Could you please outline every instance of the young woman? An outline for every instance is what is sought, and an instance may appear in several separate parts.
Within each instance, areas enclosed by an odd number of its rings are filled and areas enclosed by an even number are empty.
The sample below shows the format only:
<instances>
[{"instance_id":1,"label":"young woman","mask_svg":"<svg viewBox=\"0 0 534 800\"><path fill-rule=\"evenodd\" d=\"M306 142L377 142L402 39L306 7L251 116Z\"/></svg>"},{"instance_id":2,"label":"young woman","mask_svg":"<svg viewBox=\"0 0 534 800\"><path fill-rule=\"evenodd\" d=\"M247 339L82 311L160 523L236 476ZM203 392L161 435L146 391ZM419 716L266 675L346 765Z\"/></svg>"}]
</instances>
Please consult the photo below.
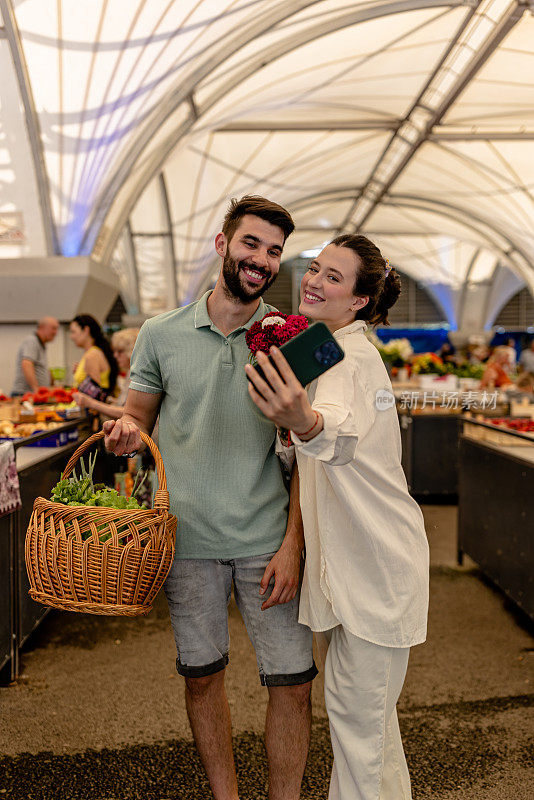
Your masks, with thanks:
<instances>
[{"instance_id":1,"label":"young woman","mask_svg":"<svg viewBox=\"0 0 534 800\"><path fill-rule=\"evenodd\" d=\"M400 280L371 241L360 235L344 235L335 239L312 261L302 280L300 311L312 320L325 322L345 352L345 359L303 390L279 350L272 352L280 377L261 353L256 356L270 384L263 381L252 367L245 367L255 386L248 387L253 401L266 416L291 431L298 463L306 555L299 619L317 632L327 647L325 667L325 699L329 718L334 759L329 800L408 800L411 796L410 781L397 722L396 705L405 677L410 647L425 641L428 598L428 547L421 511L409 494L401 463L400 431L389 379L378 351L364 335L367 325L387 324L387 313L400 294Z\"/></svg>"},{"instance_id":2,"label":"young woman","mask_svg":"<svg viewBox=\"0 0 534 800\"><path fill-rule=\"evenodd\" d=\"M75 392L73 398L80 408L88 408L94 410L110 419L118 419L122 416L129 386L129 376L131 356L139 330L138 328L130 328L117 331L113 335L111 341L112 352L118 366L119 371L124 375L124 382L120 393L113 404L97 400L81 392Z\"/></svg>"},{"instance_id":3,"label":"young woman","mask_svg":"<svg viewBox=\"0 0 534 800\"><path fill-rule=\"evenodd\" d=\"M84 354L78 364L74 373L74 387L80 386L86 377L90 378L109 394L113 393L117 382L118 366L110 345L97 321L91 315L83 314L75 317L70 324L70 337L74 344L84 350Z\"/></svg>"}]
</instances>

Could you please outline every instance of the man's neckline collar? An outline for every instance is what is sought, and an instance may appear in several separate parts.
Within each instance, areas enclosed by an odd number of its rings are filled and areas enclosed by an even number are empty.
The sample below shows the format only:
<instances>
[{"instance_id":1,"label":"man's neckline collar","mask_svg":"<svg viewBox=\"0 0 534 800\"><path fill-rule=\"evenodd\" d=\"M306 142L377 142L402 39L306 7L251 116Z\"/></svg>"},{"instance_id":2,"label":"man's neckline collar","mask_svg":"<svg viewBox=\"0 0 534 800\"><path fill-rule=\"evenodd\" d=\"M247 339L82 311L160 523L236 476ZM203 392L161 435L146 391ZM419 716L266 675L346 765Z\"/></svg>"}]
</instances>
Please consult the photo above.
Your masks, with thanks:
<instances>
[{"instance_id":1,"label":"man's neckline collar","mask_svg":"<svg viewBox=\"0 0 534 800\"><path fill-rule=\"evenodd\" d=\"M198 300L195 311L195 328L205 327L209 327L213 330L218 330L211 319L208 312L207 301L213 290L209 290ZM257 321L261 320L267 312L267 307L263 299L264 298L260 298L260 302L256 311L246 323L234 329L233 333L240 330L247 330Z\"/></svg>"}]
</instances>

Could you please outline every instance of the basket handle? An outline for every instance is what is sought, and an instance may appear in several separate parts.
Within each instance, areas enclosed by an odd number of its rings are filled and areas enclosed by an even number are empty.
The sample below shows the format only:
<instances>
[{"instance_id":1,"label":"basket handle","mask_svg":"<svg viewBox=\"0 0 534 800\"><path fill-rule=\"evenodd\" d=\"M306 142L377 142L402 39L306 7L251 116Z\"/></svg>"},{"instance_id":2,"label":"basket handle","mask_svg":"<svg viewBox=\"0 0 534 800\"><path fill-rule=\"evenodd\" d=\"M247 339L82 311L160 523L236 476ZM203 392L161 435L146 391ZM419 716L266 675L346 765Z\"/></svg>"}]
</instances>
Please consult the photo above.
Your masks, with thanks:
<instances>
[{"instance_id":1,"label":"basket handle","mask_svg":"<svg viewBox=\"0 0 534 800\"><path fill-rule=\"evenodd\" d=\"M148 447L154 457L159 488L156 492L153 505L154 509L169 511L170 504L164 465L159 449L151 438L141 430L140 435L142 440ZM105 436L105 432L102 430L92 435L81 444L72 455L65 468L62 474L62 479L69 476L80 457L95 443Z\"/></svg>"}]
</instances>

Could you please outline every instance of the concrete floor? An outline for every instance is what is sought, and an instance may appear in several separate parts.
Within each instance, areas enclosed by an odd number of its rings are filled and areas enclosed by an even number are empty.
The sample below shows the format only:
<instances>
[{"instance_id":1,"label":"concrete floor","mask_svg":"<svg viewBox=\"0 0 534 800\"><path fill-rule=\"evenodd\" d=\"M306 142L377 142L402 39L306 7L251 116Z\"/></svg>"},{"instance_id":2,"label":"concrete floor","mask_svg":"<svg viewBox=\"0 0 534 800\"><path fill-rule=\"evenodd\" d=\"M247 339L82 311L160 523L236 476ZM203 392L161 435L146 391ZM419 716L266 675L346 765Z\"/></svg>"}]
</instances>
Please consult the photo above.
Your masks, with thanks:
<instances>
[{"instance_id":1,"label":"concrete floor","mask_svg":"<svg viewBox=\"0 0 534 800\"><path fill-rule=\"evenodd\" d=\"M185 711L182 680L174 670L175 651L164 598L160 596L149 618L121 619L51 612L24 653L22 675L16 684L0 689L0 796L17 800L82 798L86 800L162 800L211 797L192 744ZM412 650L406 683L399 703L399 717L412 778L414 800L531 800L534 796L534 727L533 723L534 645L531 626L518 616L507 600L484 581L472 563L456 567L456 507L430 506L423 508L431 549L431 601L428 642ZM236 759L243 799L265 798L266 765L262 737L267 691L259 684L254 654L234 605L230 606L231 660L227 673L227 686L234 727ZM331 757L320 675L314 683L312 743L302 793L304 800L326 799Z\"/></svg>"}]
</instances>

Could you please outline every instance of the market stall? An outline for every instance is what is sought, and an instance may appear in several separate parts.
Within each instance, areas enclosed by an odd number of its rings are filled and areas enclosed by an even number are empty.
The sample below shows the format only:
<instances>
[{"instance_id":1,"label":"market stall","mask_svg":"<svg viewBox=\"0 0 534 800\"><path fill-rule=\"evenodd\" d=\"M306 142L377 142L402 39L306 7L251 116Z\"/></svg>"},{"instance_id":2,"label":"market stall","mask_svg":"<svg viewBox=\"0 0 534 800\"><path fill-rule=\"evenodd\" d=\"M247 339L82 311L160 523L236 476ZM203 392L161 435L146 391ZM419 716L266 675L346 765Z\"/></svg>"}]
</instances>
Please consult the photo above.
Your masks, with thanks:
<instances>
[{"instance_id":1,"label":"market stall","mask_svg":"<svg viewBox=\"0 0 534 800\"><path fill-rule=\"evenodd\" d=\"M532 524L534 517L534 422L531 413L524 417L484 420L462 419L459 454L459 494L458 559L461 564L464 554L469 555L479 566L483 573L505 592L530 618L534 620L534 548Z\"/></svg>"},{"instance_id":2,"label":"market stall","mask_svg":"<svg viewBox=\"0 0 534 800\"><path fill-rule=\"evenodd\" d=\"M424 387L417 383L393 384L401 431L402 461L410 492L417 497L448 499L454 500L458 494L458 440L460 429L459 419L464 412L475 414L482 412L489 416L509 414L510 405L508 398L502 393L491 394L474 390L447 389L446 384L437 382Z\"/></svg>"},{"instance_id":3,"label":"market stall","mask_svg":"<svg viewBox=\"0 0 534 800\"><path fill-rule=\"evenodd\" d=\"M78 413L72 419L54 423L54 429L46 428L24 436L15 436L11 439L15 453L17 475L20 492L20 506L0 517L0 682L5 683L15 679L19 669L19 650L49 611L46 607L35 602L29 597L24 555L24 543L26 531L36 496L48 497L52 488L57 481L66 462L78 446L91 432L90 420ZM21 423L25 425L35 424L42 427L44 423ZM16 432L20 423L14 422ZM13 410L9 410L13 417Z\"/></svg>"}]
</instances>

